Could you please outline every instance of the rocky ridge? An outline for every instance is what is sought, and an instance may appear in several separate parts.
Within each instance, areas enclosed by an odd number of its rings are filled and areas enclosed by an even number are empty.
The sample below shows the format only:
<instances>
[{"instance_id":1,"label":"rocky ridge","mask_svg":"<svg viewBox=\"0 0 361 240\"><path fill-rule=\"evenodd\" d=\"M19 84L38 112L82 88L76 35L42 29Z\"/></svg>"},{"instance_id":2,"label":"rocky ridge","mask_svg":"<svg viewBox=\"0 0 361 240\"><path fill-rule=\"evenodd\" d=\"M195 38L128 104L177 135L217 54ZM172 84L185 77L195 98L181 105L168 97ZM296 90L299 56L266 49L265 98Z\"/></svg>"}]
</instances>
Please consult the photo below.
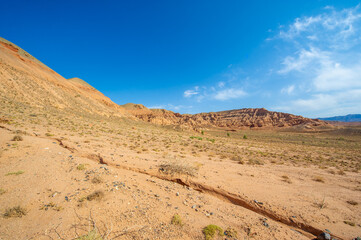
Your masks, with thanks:
<instances>
[{"instance_id":1,"label":"rocky ridge","mask_svg":"<svg viewBox=\"0 0 361 240\"><path fill-rule=\"evenodd\" d=\"M329 125L326 122L316 119L307 118L286 113L269 111L263 108L248 108L218 112L202 113L192 115L190 114L183 114L175 113L171 111L162 109L149 109L140 104L125 104L127 105L122 105L126 110L137 118L143 121L163 125L177 125L185 127L189 127L195 129L205 127L217 127L234 129L249 128L274 128L301 126L307 129L311 129L314 127Z\"/></svg>"}]
</instances>

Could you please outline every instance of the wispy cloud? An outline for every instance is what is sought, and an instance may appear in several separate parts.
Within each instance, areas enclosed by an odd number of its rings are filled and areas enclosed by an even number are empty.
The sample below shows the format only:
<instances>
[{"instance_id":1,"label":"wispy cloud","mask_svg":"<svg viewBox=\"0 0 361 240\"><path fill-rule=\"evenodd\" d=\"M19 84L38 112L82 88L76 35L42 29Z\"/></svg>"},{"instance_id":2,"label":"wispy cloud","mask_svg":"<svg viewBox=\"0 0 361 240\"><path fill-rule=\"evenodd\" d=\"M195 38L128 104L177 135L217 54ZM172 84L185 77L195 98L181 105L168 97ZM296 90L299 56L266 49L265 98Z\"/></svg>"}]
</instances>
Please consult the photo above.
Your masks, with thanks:
<instances>
[{"instance_id":1,"label":"wispy cloud","mask_svg":"<svg viewBox=\"0 0 361 240\"><path fill-rule=\"evenodd\" d=\"M295 88L295 87L296 86L292 85L281 89L281 93L285 93L289 95L290 95L294 92Z\"/></svg>"},{"instance_id":2,"label":"wispy cloud","mask_svg":"<svg viewBox=\"0 0 361 240\"><path fill-rule=\"evenodd\" d=\"M330 115L329 113L334 112L340 114L344 109L357 111L361 110L361 98L356 93L361 93L361 15L360 6L337 11L335 8L329 7L322 14L295 19L293 23L284 30L280 30L277 40L286 41L293 50L288 55L284 56L279 69L277 73L290 79L296 79L299 80L281 89L281 92L289 94L293 92L295 88L300 89L304 89L303 96L293 100L289 103L288 109L296 109L299 111L307 112L313 115L319 114Z\"/></svg>"},{"instance_id":3,"label":"wispy cloud","mask_svg":"<svg viewBox=\"0 0 361 240\"><path fill-rule=\"evenodd\" d=\"M193 95L197 95L199 94L198 89L198 87L195 87L195 89L192 89L184 91L184 97L189 98L193 96Z\"/></svg>"},{"instance_id":4,"label":"wispy cloud","mask_svg":"<svg viewBox=\"0 0 361 240\"><path fill-rule=\"evenodd\" d=\"M241 89L238 89L230 88L228 89L221 90L217 92L216 92L214 96L213 97L214 99L223 101L231 99L237 99L243 97L247 95L246 92Z\"/></svg>"},{"instance_id":5,"label":"wispy cloud","mask_svg":"<svg viewBox=\"0 0 361 240\"><path fill-rule=\"evenodd\" d=\"M280 30L278 37L283 39L293 41L300 41L307 39L316 43L321 42L327 42L329 48L340 49L349 48L358 43L354 37L360 33L360 26L359 26L361 18L360 5L355 6L357 7L345 9L338 11L332 7L325 8L325 12L315 16L307 16L300 18L296 18L293 23L286 28L286 30Z\"/></svg>"}]
</instances>

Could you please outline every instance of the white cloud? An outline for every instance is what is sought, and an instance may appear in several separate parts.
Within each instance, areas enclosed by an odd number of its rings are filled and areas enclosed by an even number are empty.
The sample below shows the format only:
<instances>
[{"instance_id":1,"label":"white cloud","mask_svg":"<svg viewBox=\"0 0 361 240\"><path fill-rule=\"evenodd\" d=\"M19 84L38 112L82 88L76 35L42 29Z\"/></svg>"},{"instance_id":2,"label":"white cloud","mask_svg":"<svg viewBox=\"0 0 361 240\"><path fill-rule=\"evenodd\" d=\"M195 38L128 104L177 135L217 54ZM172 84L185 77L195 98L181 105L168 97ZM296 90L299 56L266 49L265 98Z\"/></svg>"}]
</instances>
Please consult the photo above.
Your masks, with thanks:
<instances>
[{"instance_id":1,"label":"white cloud","mask_svg":"<svg viewBox=\"0 0 361 240\"><path fill-rule=\"evenodd\" d=\"M286 87L281 89L281 93L292 94L296 88L299 94L303 94L303 98L299 98L277 107L278 110L296 111L300 114L306 113L315 117L338 115L361 112L361 15L360 6L339 11L332 7L327 7L324 13L314 16L308 16L295 19L293 23L286 28L281 28L278 37L283 40L282 50L291 49L283 58L281 65L277 73L287 79L291 79Z\"/></svg>"},{"instance_id":2,"label":"white cloud","mask_svg":"<svg viewBox=\"0 0 361 240\"><path fill-rule=\"evenodd\" d=\"M288 107L300 113L308 113L309 116L316 117L325 117L337 115L344 115L352 113L361 113L361 88L359 89L348 90L346 91L333 94L324 93L312 95L309 97L295 100L290 103Z\"/></svg>"},{"instance_id":3,"label":"white cloud","mask_svg":"<svg viewBox=\"0 0 361 240\"><path fill-rule=\"evenodd\" d=\"M285 93L289 95L290 95L294 92L295 88L295 87L296 86L292 85L281 89L281 93Z\"/></svg>"},{"instance_id":4,"label":"white cloud","mask_svg":"<svg viewBox=\"0 0 361 240\"><path fill-rule=\"evenodd\" d=\"M194 90L186 90L184 93L184 97L188 98L194 96L192 95L197 95L200 93L198 91Z\"/></svg>"},{"instance_id":5,"label":"white cloud","mask_svg":"<svg viewBox=\"0 0 361 240\"><path fill-rule=\"evenodd\" d=\"M278 73L284 74L293 71L302 71L309 67L310 64L314 64L315 60L323 65L328 63L329 61L328 53L327 52L323 52L318 49L311 47L310 50L302 49L300 49L295 55L297 56L286 56L282 62L283 68L278 71Z\"/></svg>"},{"instance_id":6,"label":"white cloud","mask_svg":"<svg viewBox=\"0 0 361 240\"><path fill-rule=\"evenodd\" d=\"M354 41L360 34L360 30L361 14L359 10L359 4L358 6L338 11L330 7L326 7L327 11L321 14L314 16L308 16L300 18L296 18L293 23L289 25L287 29L280 31L278 37L286 40L299 42L305 39L315 41L319 40L320 41L327 42L329 48L340 49L347 49L358 43Z\"/></svg>"},{"instance_id":7,"label":"white cloud","mask_svg":"<svg viewBox=\"0 0 361 240\"><path fill-rule=\"evenodd\" d=\"M218 83L218 87L223 88L225 86L225 82L222 81Z\"/></svg>"},{"instance_id":8,"label":"white cloud","mask_svg":"<svg viewBox=\"0 0 361 240\"><path fill-rule=\"evenodd\" d=\"M340 63L336 63L325 66L318 71L314 80L314 84L317 91L327 92L328 91L341 91L347 89L353 89L361 86L361 64L355 66L349 67L342 67Z\"/></svg>"},{"instance_id":9,"label":"white cloud","mask_svg":"<svg viewBox=\"0 0 361 240\"><path fill-rule=\"evenodd\" d=\"M238 89L231 88L223 90L217 92L214 96L214 99L224 101L224 100L235 99L246 96L247 94L242 89Z\"/></svg>"}]
</instances>

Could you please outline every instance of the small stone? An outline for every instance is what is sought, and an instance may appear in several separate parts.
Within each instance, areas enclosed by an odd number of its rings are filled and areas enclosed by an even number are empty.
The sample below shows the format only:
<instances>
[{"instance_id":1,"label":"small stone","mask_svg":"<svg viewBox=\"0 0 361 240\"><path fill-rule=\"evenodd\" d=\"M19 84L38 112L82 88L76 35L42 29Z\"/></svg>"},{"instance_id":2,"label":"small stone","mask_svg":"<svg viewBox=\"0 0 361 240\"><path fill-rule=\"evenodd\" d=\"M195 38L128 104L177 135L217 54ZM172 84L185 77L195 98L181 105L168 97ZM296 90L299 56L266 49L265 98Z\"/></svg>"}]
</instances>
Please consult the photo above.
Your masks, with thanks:
<instances>
[{"instance_id":1,"label":"small stone","mask_svg":"<svg viewBox=\"0 0 361 240\"><path fill-rule=\"evenodd\" d=\"M326 232L324 232L320 234L317 238L317 240L331 240L331 235L328 233Z\"/></svg>"},{"instance_id":2,"label":"small stone","mask_svg":"<svg viewBox=\"0 0 361 240\"><path fill-rule=\"evenodd\" d=\"M177 191L176 196L179 196L179 192L178 193Z\"/></svg>"},{"instance_id":3,"label":"small stone","mask_svg":"<svg viewBox=\"0 0 361 240\"><path fill-rule=\"evenodd\" d=\"M190 208L194 209L198 206L194 205Z\"/></svg>"}]
</instances>

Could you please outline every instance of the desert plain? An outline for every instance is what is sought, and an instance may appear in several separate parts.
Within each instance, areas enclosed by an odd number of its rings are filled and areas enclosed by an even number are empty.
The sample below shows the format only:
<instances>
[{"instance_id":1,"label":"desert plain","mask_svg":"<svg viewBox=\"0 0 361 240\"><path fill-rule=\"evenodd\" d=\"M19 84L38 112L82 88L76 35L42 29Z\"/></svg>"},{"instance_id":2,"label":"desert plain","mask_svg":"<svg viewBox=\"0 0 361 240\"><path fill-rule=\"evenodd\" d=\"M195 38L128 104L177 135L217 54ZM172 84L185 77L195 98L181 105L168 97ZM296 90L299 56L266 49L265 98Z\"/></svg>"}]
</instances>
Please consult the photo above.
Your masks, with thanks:
<instances>
[{"instance_id":1,"label":"desert plain","mask_svg":"<svg viewBox=\"0 0 361 240\"><path fill-rule=\"evenodd\" d=\"M41 63L19 47L1 38L0 45L0 239L204 239L314 239L323 232L329 233L334 239L351 239L361 236L361 125L334 125L322 121L270 112L264 109L247 110L243 113L228 112L226 118L222 113L214 115L181 116L165 110L150 110L139 104L117 105L81 79L66 79ZM245 122L244 118L250 111L253 115Z\"/></svg>"}]
</instances>

